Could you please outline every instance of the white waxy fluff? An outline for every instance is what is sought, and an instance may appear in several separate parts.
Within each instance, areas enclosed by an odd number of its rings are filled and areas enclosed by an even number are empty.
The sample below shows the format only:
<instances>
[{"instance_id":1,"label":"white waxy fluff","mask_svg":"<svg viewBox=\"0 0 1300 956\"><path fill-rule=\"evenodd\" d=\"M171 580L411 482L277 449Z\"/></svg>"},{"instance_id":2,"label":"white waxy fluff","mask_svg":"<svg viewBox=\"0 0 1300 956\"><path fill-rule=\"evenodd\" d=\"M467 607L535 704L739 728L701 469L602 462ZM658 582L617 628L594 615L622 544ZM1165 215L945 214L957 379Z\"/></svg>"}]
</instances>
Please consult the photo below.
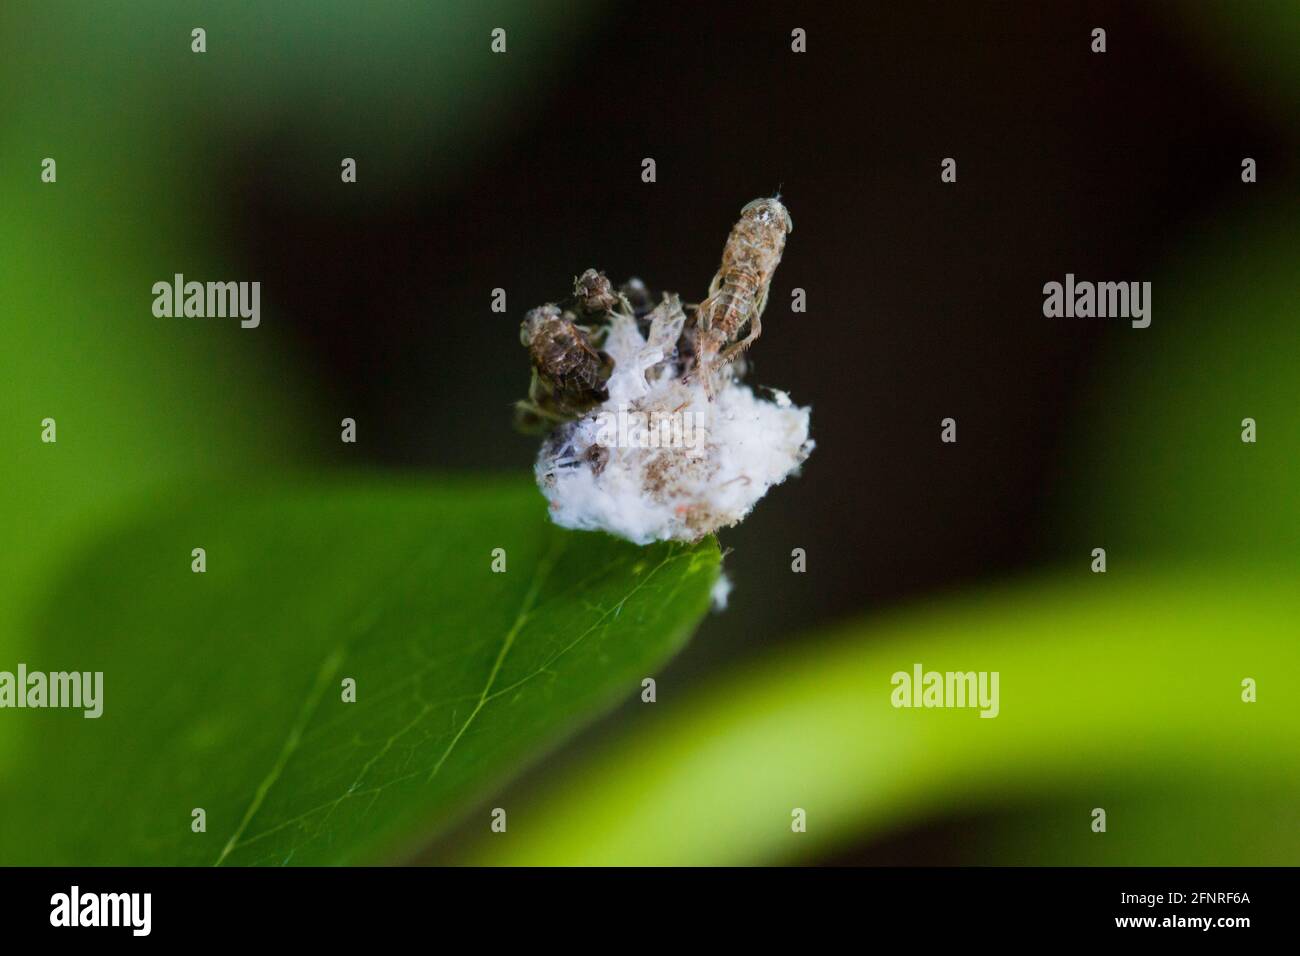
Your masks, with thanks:
<instances>
[{"instance_id":1,"label":"white waxy fluff","mask_svg":"<svg viewBox=\"0 0 1300 956\"><path fill-rule=\"evenodd\" d=\"M720 613L726 610L733 584L728 575L724 572L719 574L711 589L710 596L712 610L716 613Z\"/></svg>"},{"instance_id":2,"label":"white waxy fluff","mask_svg":"<svg viewBox=\"0 0 1300 956\"><path fill-rule=\"evenodd\" d=\"M535 467L538 484L549 502L552 520L566 528L605 531L642 545L661 540L693 541L743 520L769 488L796 473L815 445L809 437L809 409L795 406L784 392L773 391L771 400L760 397L726 371L719 379L712 400L698 374L682 382L673 351L685 317L675 297L669 297L652 313L648 342L631 316L615 314L603 346L616 363L607 385L609 400L580 419L560 425L544 443Z\"/></svg>"}]
</instances>

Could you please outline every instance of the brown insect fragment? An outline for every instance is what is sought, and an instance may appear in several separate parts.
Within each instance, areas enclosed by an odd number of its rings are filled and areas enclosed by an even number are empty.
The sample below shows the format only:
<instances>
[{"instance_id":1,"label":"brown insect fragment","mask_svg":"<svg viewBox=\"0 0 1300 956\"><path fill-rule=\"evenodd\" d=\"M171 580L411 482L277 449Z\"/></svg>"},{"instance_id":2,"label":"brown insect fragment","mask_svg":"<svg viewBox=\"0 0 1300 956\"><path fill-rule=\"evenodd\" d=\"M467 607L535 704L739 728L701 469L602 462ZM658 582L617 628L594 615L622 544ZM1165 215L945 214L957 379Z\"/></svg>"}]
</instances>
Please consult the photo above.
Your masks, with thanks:
<instances>
[{"instance_id":1,"label":"brown insect fragment","mask_svg":"<svg viewBox=\"0 0 1300 956\"><path fill-rule=\"evenodd\" d=\"M593 444L588 449L585 455L587 461L591 467L593 475L600 476L608 463L610 457L610 453L609 449L598 444Z\"/></svg>"},{"instance_id":2,"label":"brown insect fragment","mask_svg":"<svg viewBox=\"0 0 1300 956\"><path fill-rule=\"evenodd\" d=\"M605 384L613 368L611 357L593 346L590 330L578 324L573 313L561 311L556 305L549 304L529 311L521 326L521 341L528 348L533 368L528 399L517 404L516 423L527 429L539 421L554 423L575 419L607 399L608 393Z\"/></svg>"},{"instance_id":3,"label":"brown insect fragment","mask_svg":"<svg viewBox=\"0 0 1300 956\"><path fill-rule=\"evenodd\" d=\"M574 293L579 313L585 317L601 317L620 306L619 296L615 292L609 279L603 274L594 269L588 269L576 279Z\"/></svg>"}]
</instances>

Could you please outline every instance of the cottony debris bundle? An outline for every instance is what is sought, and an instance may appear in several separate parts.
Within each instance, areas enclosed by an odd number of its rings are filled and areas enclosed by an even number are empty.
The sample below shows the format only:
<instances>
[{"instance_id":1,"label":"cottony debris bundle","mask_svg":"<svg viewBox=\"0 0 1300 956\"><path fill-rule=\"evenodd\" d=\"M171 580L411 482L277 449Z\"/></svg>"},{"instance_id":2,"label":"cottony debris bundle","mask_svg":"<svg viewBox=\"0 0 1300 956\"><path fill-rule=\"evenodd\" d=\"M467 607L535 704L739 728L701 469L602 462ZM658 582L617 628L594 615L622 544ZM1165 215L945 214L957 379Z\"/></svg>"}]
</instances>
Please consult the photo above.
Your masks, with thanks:
<instances>
[{"instance_id":1,"label":"cottony debris bundle","mask_svg":"<svg viewBox=\"0 0 1300 956\"><path fill-rule=\"evenodd\" d=\"M795 406L784 392L765 388L760 396L741 381L745 371L744 353L757 337L770 283L793 223L779 198L758 200L745 207L725 246L721 266L702 304L683 307L677 295L665 292L656 303L643 283L634 278L616 290L604 275L591 268L576 280L572 299L530 310L521 327L521 339L531 355L532 377L528 399L517 404L517 423L526 430L547 432L534 469L554 522L568 528L606 531L642 545L661 540L693 541L742 520L769 488L796 473L815 445L809 437L809 409Z\"/></svg>"}]
</instances>

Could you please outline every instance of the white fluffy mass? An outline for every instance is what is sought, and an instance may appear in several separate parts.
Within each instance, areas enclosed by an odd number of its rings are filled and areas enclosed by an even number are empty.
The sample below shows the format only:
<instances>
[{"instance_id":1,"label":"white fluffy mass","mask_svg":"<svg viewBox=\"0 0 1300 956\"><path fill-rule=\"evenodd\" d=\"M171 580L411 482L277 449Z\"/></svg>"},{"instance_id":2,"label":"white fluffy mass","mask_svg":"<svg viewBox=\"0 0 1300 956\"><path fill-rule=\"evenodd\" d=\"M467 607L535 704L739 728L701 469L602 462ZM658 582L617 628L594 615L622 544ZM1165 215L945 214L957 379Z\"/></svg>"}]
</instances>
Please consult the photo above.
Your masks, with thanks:
<instances>
[{"instance_id":1,"label":"white fluffy mass","mask_svg":"<svg viewBox=\"0 0 1300 956\"><path fill-rule=\"evenodd\" d=\"M770 488L796 473L815 445L809 437L809 409L795 406L784 392L770 391L771 398L760 397L726 370L710 393L702 376L687 374L683 382L675 348L685 317L674 297L669 297L653 314L648 336L642 336L633 317L615 314L604 347L616 364L607 385L609 400L580 419L560 425L545 441L534 469L554 522L567 528L605 531L642 545L661 540L693 541L742 520Z\"/></svg>"}]
</instances>

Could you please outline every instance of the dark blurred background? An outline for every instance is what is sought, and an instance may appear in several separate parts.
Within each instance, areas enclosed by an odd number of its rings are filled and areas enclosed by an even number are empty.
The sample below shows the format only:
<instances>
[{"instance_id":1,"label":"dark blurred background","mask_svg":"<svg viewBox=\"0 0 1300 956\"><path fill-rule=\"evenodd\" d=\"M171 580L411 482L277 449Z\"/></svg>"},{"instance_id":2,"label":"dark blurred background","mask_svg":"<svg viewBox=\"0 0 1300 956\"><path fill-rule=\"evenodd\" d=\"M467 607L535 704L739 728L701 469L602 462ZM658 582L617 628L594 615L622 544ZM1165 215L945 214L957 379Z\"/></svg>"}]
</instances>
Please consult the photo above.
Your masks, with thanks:
<instances>
[{"instance_id":1,"label":"dark blurred background","mask_svg":"<svg viewBox=\"0 0 1300 956\"><path fill-rule=\"evenodd\" d=\"M403 136L348 144L347 118L336 119L339 153L358 158L357 186L286 191L284 177L301 146L290 115L233 153L239 210L232 227L265 285L279 290L280 304L332 394L333 411L362 422L358 452L377 463L406 468L527 470L537 443L510 430L510 403L525 394L529 369L516 330L525 308L566 295L573 276L589 266L700 299L715 269L727 231L744 202L781 189L795 222L748 378L811 404L817 449L799 480L773 491L742 526L721 535L734 585L733 610L710 620L679 666L684 673L824 620L1006 575L1080 550L1043 523L1072 417L1104 350L1128 347L1175 321L1154 289L1154 327L1140 332L1117 320L1045 320L1041 285L1072 271L1082 279L1152 280L1172 239L1213 220L1227 202L1267 209L1284 199L1289 161L1267 119L1213 74L1171 11L1128 4L944 4L830 7L751 3L610 7L581 30L532 43L528 24L513 25L501 69L560 77L545 93L492 118L500 139L457 176L417 178L395 193L386 181L389 153L404 151ZM1240 180L1240 158L1250 154L1268 174L1246 190ZM790 574L791 548L805 547L813 574ZM940 444L939 421L957 419L959 443ZM507 289L509 314L489 311L492 288ZM942 158L958 160L957 184L939 182ZM809 53L790 53L792 28L807 30ZM1107 53L1089 51L1092 27L1108 30ZM315 163L321 180L338 179L332 153ZM790 312L791 288L807 290L807 314ZM641 158L656 159L658 182L641 183Z\"/></svg>"}]
</instances>

